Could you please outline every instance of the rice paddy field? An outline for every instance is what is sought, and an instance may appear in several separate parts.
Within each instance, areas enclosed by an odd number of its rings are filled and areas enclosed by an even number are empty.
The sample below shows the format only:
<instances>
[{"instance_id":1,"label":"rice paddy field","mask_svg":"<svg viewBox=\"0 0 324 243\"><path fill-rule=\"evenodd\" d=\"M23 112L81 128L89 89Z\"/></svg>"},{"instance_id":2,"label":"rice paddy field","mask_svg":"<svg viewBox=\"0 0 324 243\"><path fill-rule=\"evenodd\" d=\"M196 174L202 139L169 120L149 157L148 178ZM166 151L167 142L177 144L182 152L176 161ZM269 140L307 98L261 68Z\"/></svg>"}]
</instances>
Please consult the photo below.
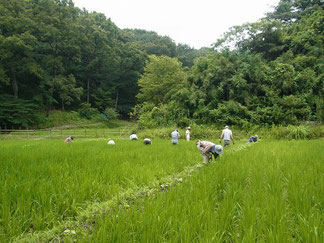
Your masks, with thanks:
<instances>
[{"instance_id":1,"label":"rice paddy field","mask_svg":"<svg viewBox=\"0 0 324 243\"><path fill-rule=\"evenodd\" d=\"M107 145L107 139L79 139L67 144L60 139L42 140L0 140L0 242L179 242L324 242L324 143L323 139L313 140L262 140L254 144L248 144L242 141L225 150L221 158L207 165L202 164L202 158L193 141L187 142L181 139L179 145L173 147L170 140L153 140L151 146L144 146L141 141L117 140L114 146Z\"/></svg>"}]
</instances>

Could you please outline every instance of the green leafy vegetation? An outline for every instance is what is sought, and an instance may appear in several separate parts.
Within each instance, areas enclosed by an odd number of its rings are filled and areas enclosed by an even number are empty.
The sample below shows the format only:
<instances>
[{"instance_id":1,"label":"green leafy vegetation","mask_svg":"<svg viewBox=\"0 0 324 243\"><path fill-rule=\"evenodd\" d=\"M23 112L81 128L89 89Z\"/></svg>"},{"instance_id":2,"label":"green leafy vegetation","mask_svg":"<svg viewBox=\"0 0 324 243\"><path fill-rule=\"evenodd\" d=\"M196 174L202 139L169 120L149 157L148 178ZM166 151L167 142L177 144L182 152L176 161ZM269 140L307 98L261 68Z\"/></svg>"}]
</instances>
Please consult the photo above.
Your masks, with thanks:
<instances>
[{"instance_id":1,"label":"green leafy vegetation","mask_svg":"<svg viewBox=\"0 0 324 243\"><path fill-rule=\"evenodd\" d=\"M145 146L140 141L118 140L115 146L108 146L105 140L100 139L92 140L76 140L66 145L63 140L17 141L1 142L1 154L4 159L0 161L2 182L1 187L1 241L18 240L26 242L55 240L99 242L106 241L124 242L163 241L240 241L256 239L271 241L302 241L321 242L324 237L322 230L323 190L323 180L321 175L324 169L320 159L323 157L322 140L270 141L261 140L255 144L247 144L245 140L237 143L230 149L225 149L222 158L206 166L202 165L202 159L193 142L180 141L179 146L172 146L169 140L154 139L151 146Z\"/></svg>"},{"instance_id":2,"label":"green leafy vegetation","mask_svg":"<svg viewBox=\"0 0 324 243\"><path fill-rule=\"evenodd\" d=\"M286 242L299 241L320 242L324 240L323 227L323 189L324 181L321 175L324 170L321 159L324 155L322 141L299 141L288 142L284 141L279 142L275 141L255 144L247 149L228 154L218 161L197 171L188 179L179 184L148 197L139 198L129 202L130 207L125 208L120 207L90 221L94 224L87 229L81 228L74 228L76 235L67 235L68 239L84 240L90 242L108 241L121 242L190 242L265 241Z\"/></svg>"},{"instance_id":3,"label":"green leafy vegetation","mask_svg":"<svg viewBox=\"0 0 324 243\"><path fill-rule=\"evenodd\" d=\"M152 146L144 146L141 141L133 141L117 138L115 146L107 145L108 139L96 139L84 140L76 139L69 143L64 143L64 139L60 140L42 140L0 141L1 158L0 163L1 190L0 219L0 241L5 241L24 232L31 232L50 229L62 221L75 218L80 209L84 209L91 204L107 201L128 190L133 190L137 188L159 183L163 177L182 171L186 167L200 163L201 157L197 152L193 142L187 143L183 141L181 146L170 147L170 141L162 140L154 140ZM169 151L167 155L164 151Z\"/></svg>"},{"instance_id":4,"label":"green leafy vegetation","mask_svg":"<svg viewBox=\"0 0 324 243\"><path fill-rule=\"evenodd\" d=\"M20 129L14 132L6 131L0 136L0 242L47 242L296 242L323 242L324 170L323 166L324 108L324 11L322 1L280 0L274 11L258 22L231 27L212 47L197 50L151 31L136 29L119 29L107 15L76 8L72 0L0 0L0 129ZM202 158L194 143L195 139L207 139L217 143L224 125L230 125L237 143L230 149L225 149L222 157L208 166L202 166ZM181 138L178 146L171 146L170 134L176 127L180 130ZM183 140L186 126L191 126L191 142ZM248 136L258 134L260 139L256 144L247 144ZM152 138L152 145L146 146L140 141L145 137ZM139 141L129 141L130 133L137 133ZM63 143L66 136L76 136L72 143ZM115 146L106 145L109 138L117 141ZM42 128L38 130L24 130L24 128ZM135 121L117 120L121 118Z\"/></svg>"},{"instance_id":5,"label":"green leafy vegetation","mask_svg":"<svg viewBox=\"0 0 324 243\"><path fill-rule=\"evenodd\" d=\"M150 80L150 85L140 88L139 96L142 97L142 105L134 109L139 115L139 123L147 127L171 125L185 126L184 122L199 124L229 124L244 127L251 123L266 126L276 124L286 125L291 124L298 124L302 121L323 121L323 110L324 84L322 62L323 64L323 30L320 24L323 17L323 10L316 1L304 6L300 1L281 1L280 6L286 2L291 7L289 11L294 13L289 22L273 19L269 16L258 22L233 27L219 40L214 45L215 51L204 57L197 58L192 68L185 73L186 77L183 82L179 82L175 77L171 86L168 79L173 73L155 69L154 71L145 69L142 77ZM164 83L166 88L162 94L174 94L172 98L153 102L151 98L145 98L144 94L155 94ZM154 85L156 77L160 77L159 86ZM156 60L150 60L146 67L151 66ZM159 57L160 66L164 65L163 59Z\"/></svg>"},{"instance_id":6,"label":"green leafy vegetation","mask_svg":"<svg viewBox=\"0 0 324 243\"><path fill-rule=\"evenodd\" d=\"M272 13L268 13L266 17L257 22L232 27L210 48L195 49L185 44L176 44L170 37L161 36L154 32L138 29L120 29L107 17L102 14L76 8L71 0L9 0L0 0L0 97L0 125L10 127L38 127L53 110L80 111L83 117L90 119L98 112L127 119L130 115L138 119L141 127L176 126L184 127L190 124L225 124L244 127L250 124L266 126L276 124L285 126L306 121L322 122L324 117L323 41L324 35L322 25L324 16L321 1L281 0Z\"/></svg>"}]
</instances>

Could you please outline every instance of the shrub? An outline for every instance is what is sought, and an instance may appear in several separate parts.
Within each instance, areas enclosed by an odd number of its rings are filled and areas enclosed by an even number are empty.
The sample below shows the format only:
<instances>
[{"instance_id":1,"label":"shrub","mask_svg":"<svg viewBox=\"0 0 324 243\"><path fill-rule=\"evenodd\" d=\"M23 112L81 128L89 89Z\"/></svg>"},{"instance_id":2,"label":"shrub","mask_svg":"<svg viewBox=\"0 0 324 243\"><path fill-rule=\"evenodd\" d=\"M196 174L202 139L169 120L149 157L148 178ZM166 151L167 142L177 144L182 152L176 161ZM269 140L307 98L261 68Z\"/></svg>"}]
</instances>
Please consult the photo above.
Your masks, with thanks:
<instances>
[{"instance_id":1,"label":"shrub","mask_svg":"<svg viewBox=\"0 0 324 243\"><path fill-rule=\"evenodd\" d=\"M119 115L116 109L108 107L108 108L105 109L104 114L108 120L115 120L117 119Z\"/></svg>"},{"instance_id":2,"label":"shrub","mask_svg":"<svg viewBox=\"0 0 324 243\"><path fill-rule=\"evenodd\" d=\"M219 123L231 125L239 125L241 126L245 124L251 117L251 112L244 106L237 102L230 100L231 101L221 103L219 104L217 109L211 110L208 115L212 118L212 121L216 121Z\"/></svg>"},{"instance_id":3,"label":"shrub","mask_svg":"<svg viewBox=\"0 0 324 243\"><path fill-rule=\"evenodd\" d=\"M96 108L92 108L91 106L92 105L88 103L84 103L82 104L81 105L81 109L80 107L79 112L80 116L89 120L94 116L99 114L99 112Z\"/></svg>"},{"instance_id":4,"label":"shrub","mask_svg":"<svg viewBox=\"0 0 324 243\"><path fill-rule=\"evenodd\" d=\"M273 126L270 128L264 128L260 129L258 133L259 133L266 137L278 139L312 139L323 138L324 136L324 126L320 125L304 125L296 126L290 125L286 127L282 126Z\"/></svg>"}]
</instances>

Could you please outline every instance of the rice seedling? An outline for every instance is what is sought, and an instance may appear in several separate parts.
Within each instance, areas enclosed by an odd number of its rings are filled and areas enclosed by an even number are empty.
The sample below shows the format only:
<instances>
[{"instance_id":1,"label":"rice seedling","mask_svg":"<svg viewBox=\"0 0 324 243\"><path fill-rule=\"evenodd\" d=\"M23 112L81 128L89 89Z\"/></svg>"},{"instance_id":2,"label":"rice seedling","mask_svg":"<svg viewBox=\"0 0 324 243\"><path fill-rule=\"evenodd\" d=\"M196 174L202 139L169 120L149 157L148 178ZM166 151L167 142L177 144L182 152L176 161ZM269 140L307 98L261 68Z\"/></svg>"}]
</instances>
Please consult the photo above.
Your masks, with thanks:
<instances>
[{"instance_id":1,"label":"rice seedling","mask_svg":"<svg viewBox=\"0 0 324 243\"><path fill-rule=\"evenodd\" d=\"M75 228L75 234L62 237L67 240L76 240L90 242L296 242L324 242L324 219L323 214L324 192L324 166L323 162L324 154L323 140L314 140L310 141L277 141L261 142L227 155L210 165L203 167L186 180L176 186L150 196L134 200L128 208L119 207L103 216L99 216L91 219L92 224L88 229Z\"/></svg>"},{"instance_id":2,"label":"rice seedling","mask_svg":"<svg viewBox=\"0 0 324 243\"><path fill-rule=\"evenodd\" d=\"M99 139L77 140L67 144L60 140L40 140L0 141L0 176L1 180L0 209L0 241L6 241L23 233L34 232L53 228L60 222L73 219L77 216L79 211L93 204L107 201L130 190L159 183L160 179L184 170L184 168L201 162L201 156L197 152L193 141L189 142L181 141L178 146L172 146L170 140L153 140L153 144L149 146L142 145L142 141L117 140L115 146L107 146L107 140Z\"/></svg>"}]
</instances>

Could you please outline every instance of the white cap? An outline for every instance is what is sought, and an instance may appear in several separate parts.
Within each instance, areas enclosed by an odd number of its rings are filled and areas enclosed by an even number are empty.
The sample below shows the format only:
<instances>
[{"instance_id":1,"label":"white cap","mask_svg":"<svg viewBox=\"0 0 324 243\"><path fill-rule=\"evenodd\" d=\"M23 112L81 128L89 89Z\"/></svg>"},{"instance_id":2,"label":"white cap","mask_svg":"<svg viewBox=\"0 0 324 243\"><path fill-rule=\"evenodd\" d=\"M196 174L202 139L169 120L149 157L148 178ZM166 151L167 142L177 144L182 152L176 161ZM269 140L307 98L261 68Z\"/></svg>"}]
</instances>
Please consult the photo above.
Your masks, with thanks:
<instances>
[{"instance_id":1,"label":"white cap","mask_svg":"<svg viewBox=\"0 0 324 243\"><path fill-rule=\"evenodd\" d=\"M216 145L215 148L215 152L218 154L222 154L223 150L223 147L220 145Z\"/></svg>"},{"instance_id":2,"label":"white cap","mask_svg":"<svg viewBox=\"0 0 324 243\"><path fill-rule=\"evenodd\" d=\"M230 127L226 125L225 128L229 128Z\"/></svg>"}]
</instances>

